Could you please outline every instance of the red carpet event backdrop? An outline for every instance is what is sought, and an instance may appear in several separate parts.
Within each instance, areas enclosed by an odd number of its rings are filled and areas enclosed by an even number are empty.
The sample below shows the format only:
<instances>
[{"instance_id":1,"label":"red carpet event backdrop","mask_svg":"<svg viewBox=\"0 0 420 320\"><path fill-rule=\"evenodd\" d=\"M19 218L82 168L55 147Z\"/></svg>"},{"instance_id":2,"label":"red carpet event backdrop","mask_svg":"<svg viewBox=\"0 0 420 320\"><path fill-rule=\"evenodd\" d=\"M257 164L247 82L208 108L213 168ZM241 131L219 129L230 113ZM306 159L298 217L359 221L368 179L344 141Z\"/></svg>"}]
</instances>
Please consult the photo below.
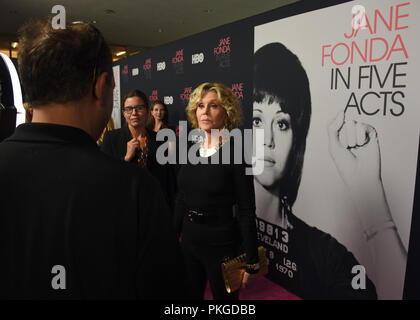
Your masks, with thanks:
<instances>
[{"instance_id":1,"label":"red carpet event backdrop","mask_svg":"<svg viewBox=\"0 0 420 320\"><path fill-rule=\"evenodd\" d=\"M418 253L413 253L416 238L409 233L420 227L418 222L414 225L415 190L419 142L420 96L418 76L420 69L420 5L418 1L374 0L355 1L328 1L320 4L297 3L157 47L114 63L116 82L113 118L120 122L120 98L131 89L142 89L152 101L160 99L168 105L170 122L175 125L186 118L185 111L191 91L202 82L211 81L221 82L231 87L244 106L244 128L263 127L277 171L270 167L261 176L255 176L258 239L267 249L270 267L267 279L275 285L269 289L275 291L278 285L303 298L343 297L343 291L330 289L340 281L347 281L346 290L365 290L369 278L379 299L399 299L410 296L406 285L418 281L418 274L406 274L407 264L418 265ZM295 183L288 184L293 160L299 155L303 157ZM309 102L300 113L298 103L306 94ZM353 255L352 259L341 259L348 254ZM306 81L310 84L306 90L302 84ZM287 95L295 89L299 94ZM287 58L294 62L286 66ZM296 147L299 139L304 143ZM308 286L317 290L310 292Z\"/></svg>"}]
</instances>

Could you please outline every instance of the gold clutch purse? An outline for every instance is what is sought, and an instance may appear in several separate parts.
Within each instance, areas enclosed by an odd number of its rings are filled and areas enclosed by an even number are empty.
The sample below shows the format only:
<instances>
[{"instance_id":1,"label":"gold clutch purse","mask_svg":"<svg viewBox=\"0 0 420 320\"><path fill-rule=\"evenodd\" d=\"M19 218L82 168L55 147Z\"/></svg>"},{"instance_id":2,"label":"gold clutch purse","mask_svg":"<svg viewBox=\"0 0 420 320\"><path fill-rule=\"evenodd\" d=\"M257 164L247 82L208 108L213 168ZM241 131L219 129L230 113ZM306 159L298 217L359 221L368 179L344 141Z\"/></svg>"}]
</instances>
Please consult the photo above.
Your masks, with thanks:
<instances>
[{"instance_id":1,"label":"gold clutch purse","mask_svg":"<svg viewBox=\"0 0 420 320\"><path fill-rule=\"evenodd\" d=\"M222 272L226 289L228 293L234 292L240 288L245 270L247 266L246 259L246 253L232 259L226 261L222 263ZM266 250L263 246L259 246L258 249L259 263L260 267L258 275L262 276L268 273L268 263L266 255Z\"/></svg>"}]
</instances>

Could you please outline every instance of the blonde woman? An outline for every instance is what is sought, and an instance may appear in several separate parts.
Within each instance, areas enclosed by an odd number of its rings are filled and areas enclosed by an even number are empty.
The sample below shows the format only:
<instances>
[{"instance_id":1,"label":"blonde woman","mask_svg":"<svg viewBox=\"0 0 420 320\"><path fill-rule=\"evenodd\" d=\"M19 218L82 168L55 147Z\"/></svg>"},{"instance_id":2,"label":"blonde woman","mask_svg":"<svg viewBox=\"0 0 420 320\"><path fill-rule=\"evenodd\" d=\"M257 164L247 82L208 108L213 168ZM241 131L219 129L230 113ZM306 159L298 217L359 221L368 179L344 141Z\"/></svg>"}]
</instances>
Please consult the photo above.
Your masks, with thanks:
<instances>
[{"instance_id":1,"label":"blonde woman","mask_svg":"<svg viewBox=\"0 0 420 320\"><path fill-rule=\"evenodd\" d=\"M230 154L231 164L222 163L222 153L225 148L233 149L232 143L227 135L214 136L211 131L225 129L229 131L238 127L242 119L242 112L238 99L229 88L219 83L203 83L196 88L191 95L189 103L186 109L187 117L193 128L198 128L204 132L204 139L200 140L197 156L201 161L197 164L188 163L180 168L178 176L178 182L179 192L176 205L176 216L181 218L182 246L190 279L192 298L197 299L203 299L207 280L209 280L214 299L233 300L238 299L238 291L228 294L225 288L221 270L221 263L228 257L234 257L241 253L245 252L247 256L247 267L241 286L245 288L255 283L256 274L259 270L257 247L257 238L255 222L255 203L253 177L245 175L245 164L233 164L234 155ZM214 158L218 158L218 164L214 164Z\"/></svg>"}]
</instances>

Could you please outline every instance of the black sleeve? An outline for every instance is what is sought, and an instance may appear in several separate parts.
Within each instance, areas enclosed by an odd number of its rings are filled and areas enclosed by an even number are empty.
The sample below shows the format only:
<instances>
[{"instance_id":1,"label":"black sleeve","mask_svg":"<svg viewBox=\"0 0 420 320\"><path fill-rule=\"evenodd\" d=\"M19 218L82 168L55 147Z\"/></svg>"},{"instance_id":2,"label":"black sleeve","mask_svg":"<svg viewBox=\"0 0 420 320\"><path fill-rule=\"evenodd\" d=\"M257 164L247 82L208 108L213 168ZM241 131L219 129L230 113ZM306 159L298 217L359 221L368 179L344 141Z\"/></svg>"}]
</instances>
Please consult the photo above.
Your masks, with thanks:
<instances>
[{"instance_id":1,"label":"black sleeve","mask_svg":"<svg viewBox=\"0 0 420 320\"><path fill-rule=\"evenodd\" d=\"M178 189L177 195L175 200L174 219L174 224L178 237L182 234L182 225L185 213L186 213L187 207L187 206L184 199L184 194L180 191Z\"/></svg>"},{"instance_id":2,"label":"black sleeve","mask_svg":"<svg viewBox=\"0 0 420 320\"><path fill-rule=\"evenodd\" d=\"M180 299L187 298L187 286L186 282L187 276L183 258L177 237L170 218L169 210L162 192L159 187L157 181L153 179L153 184L144 188L143 192L140 196L140 207L142 212L139 221L139 238L140 248L137 263L138 263L137 276L137 297L140 299Z\"/></svg>"},{"instance_id":3,"label":"black sleeve","mask_svg":"<svg viewBox=\"0 0 420 320\"><path fill-rule=\"evenodd\" d=\"M126 148L127 141L124 140L123 132L118 129L115 130L107 131L103 138L103 142L101 146L101 151L116 159L118 159L125 162L124 158L126 154L127 149ZM133 157L130 163L137 163L137 158Z\"/></svg>"},{"instance_id":4,"label":"black sleeve","mask_svg":"<svg viewBox=\"0 0 420 320\"><path fill-rule=\"evenodd\" d=\"M343 245L330 235L315 228L312 232L312 236L308 238L309 242L310 253L314 260L319 278L324 280L324 298L329 299L355 299L360 300L373 299L377 299L376 288L373 282L369 279L367 273L365 280L365 289L354 289L352 285L353 278L360 273L352 273L353 266L360 266L360 264L351 252Z\"/></svg>"},{"instance_id":5,"label":"black sleeve","mask_svg":"<svg viewBox=\"0 0 420 320\"><path fill-rule=\"evenodd\" d=\"M258 262L257 239L255 205L255 195L253 177L252 175L247 175L245 170L246 166L241 164L242 165L234 165L234 178L235 194L238 211L238 216L243 242L248 264L253 264Z\"/></svg>"}]
</instances>

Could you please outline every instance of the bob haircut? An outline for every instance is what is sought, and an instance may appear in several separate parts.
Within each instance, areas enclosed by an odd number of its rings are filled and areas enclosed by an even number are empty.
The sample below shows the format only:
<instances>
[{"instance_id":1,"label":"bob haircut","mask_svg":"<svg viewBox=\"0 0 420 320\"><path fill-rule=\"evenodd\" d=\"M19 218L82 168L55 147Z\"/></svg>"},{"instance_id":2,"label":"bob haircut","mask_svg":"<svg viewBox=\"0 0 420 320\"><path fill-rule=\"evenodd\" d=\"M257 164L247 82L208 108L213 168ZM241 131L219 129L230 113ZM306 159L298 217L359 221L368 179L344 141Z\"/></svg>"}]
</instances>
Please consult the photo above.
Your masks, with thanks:
<instances>
[{"instance_id":1,"label":"bob haircut","mask_svg":"<svg viewBox=\"0 0 420 320\"><path fill-rule=\"evenodd\" d=\"M253 101L259 103L268 98L268 103L277 102L281 107L283 112L288 113L291 118L291 125L293 136L292 147L287 161L285 175L281 180L279 197L287 196L288 203L291 207L296 199L301 179L306 143L306 139L309 128L311 113L311 101L309 83L307 75L297 56L295 55L281 43L270 43L258 49L254 56L254 72Z\"/></svg>"},{"instance_id":2,"label":"bob haircut","mask_svg":"<svg viewBox=\"0 0 420 320\"><path fill-rule=\"evenodd\" d=\"M230 131L231 130L237 128L241 125L243 117L242 115L242 111L239 100L230 88L220 83L207 82L201 84L191 93L189 102L186 111L187 117L193 128L198 128L198 123L196 115L196 111L199 103L205 93L212 90L217 93L218 99L221 105L225 109L227 116L225 122L225 128Z\"/></svg>"},{"instance_id":3,"label":"bob haircut","mask_svg":"<svg viewBox=\"0 0 420 320\"><path fill-rule=\"evenodd\" d=\"M144 102L145 106L148 111L149 107L149 103L146 94L141 91L137 89L136 89L127 93L123 98L122 102L122 106L124 107L125 101L129 98L133 97L137 97L141 98Z\"/></svg>"},{"instance_id":4,"label":"bob haircut","mask_svg":"<svg viewBox=\"0 0 420 320\"><path fill-rule=\"evenodd\" d=\"M155 105L162 105L165 111L165 114L163 119L162 120L163 124L162 128L168 128L169 126L169 122L168 117L169 117L168 113L168 109L166 104L161 100L156 100L154 101L153 101L150 107L148 120L146 125L149 129L153 130L155 125L155 120L151 113L152 113L153 109Z\"/></svg>"}]
</instances>

